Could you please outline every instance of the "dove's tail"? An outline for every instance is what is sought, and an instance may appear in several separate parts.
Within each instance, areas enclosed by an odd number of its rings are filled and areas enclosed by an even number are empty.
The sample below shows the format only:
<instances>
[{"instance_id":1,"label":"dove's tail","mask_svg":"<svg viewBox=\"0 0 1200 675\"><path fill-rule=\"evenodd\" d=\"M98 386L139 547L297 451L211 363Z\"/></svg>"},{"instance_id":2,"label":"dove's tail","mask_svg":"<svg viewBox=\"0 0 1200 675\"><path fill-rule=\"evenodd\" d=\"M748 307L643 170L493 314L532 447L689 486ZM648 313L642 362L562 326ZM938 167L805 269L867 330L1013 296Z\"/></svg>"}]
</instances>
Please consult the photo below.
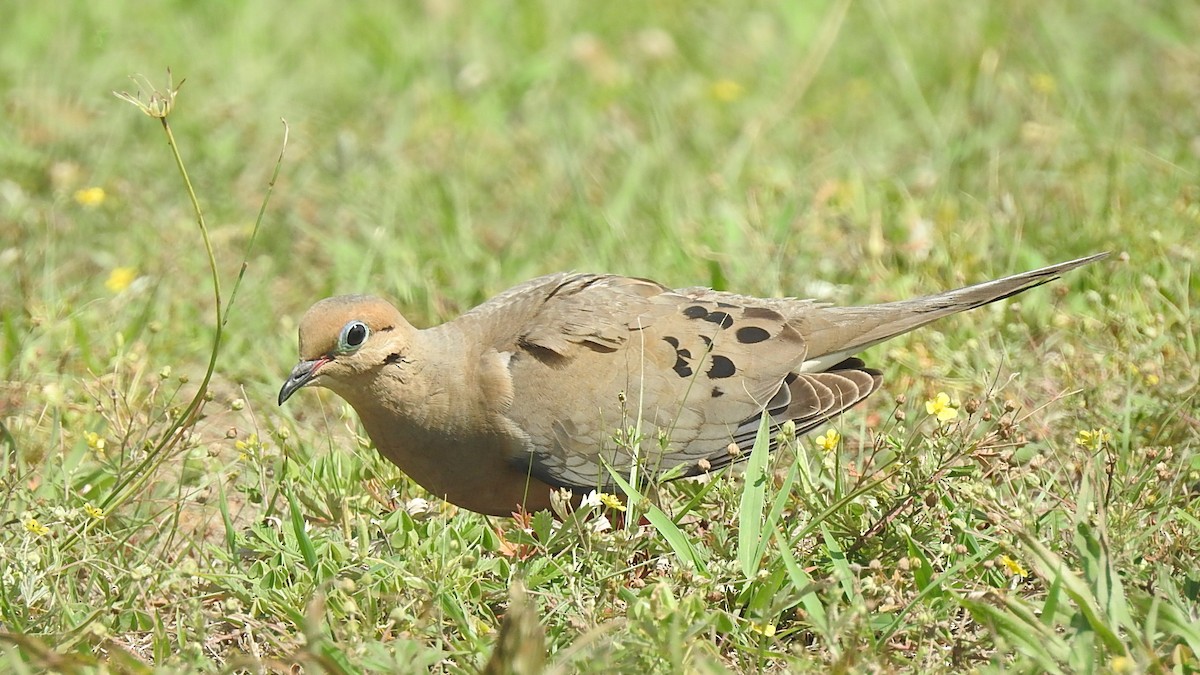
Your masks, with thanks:
<instances>
[{"instance_id":1,"label":"dove's tail","mask_svg":"<svg viewBox=\"0 0 1200 675\"><path fill-rule=\"evenodd\" d=\"M803 369L807 371L823 370L872 346L947 316L979 307L1020 293L1053 280L1068 271L1106 257L1110 254L1105 252L1027 272L942 293L906 300L867 306L822 308L807 327L809 342L809 356Z\"/></svg>"}]
</instances>

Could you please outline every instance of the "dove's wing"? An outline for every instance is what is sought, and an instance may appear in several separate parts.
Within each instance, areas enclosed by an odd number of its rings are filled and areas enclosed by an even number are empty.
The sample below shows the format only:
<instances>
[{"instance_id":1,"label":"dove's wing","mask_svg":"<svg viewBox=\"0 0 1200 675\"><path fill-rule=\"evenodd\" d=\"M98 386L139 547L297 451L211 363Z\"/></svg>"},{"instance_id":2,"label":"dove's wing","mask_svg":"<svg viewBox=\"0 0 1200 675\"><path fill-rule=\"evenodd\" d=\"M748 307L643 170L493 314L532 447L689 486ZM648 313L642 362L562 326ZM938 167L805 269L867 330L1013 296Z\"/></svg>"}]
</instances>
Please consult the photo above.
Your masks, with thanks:
<instances>
[{"instance_id":1,"label":"dove's wing","mask_svg":"<svg viewBox=\"0 0 1200 675\"><path fill-rule=\"evenodd\" d=\"M513 401L504 415L526 436L527 455L512 458L547 483L574 488L605 487L611 482L601 460L626 473L636 458L651 474L691 475L732 461L731 442L744 451L751 446L764 409L776 426L792 419L803 433L861 400L879 385L879 375L852 359L819 373L800 372L808 352L805 340L781 309L818 308L812 301L761 300L703 289L674 291L650 281L625 277L578 274L544 277L507 292L463 317L481 326L488 325L493 348L506 355L512 381Z\"/></svg>"},{"instance_id":2,"label":"dove's wing","mask_svg":"<svg viewBox=\"0 0 1200 675\"><path fill-rule=\"evenodd\" d=\"M762 299L699 288L673 290L649 280L607 275L561 274L536 279L504 293L462 317L480 339L505 358L511 379L512 402L502 414L523 437L525 451L511 460L548 484L577 488L606 487L611 483L603 462L624 473L637 461L650 473L685 477L726 464L751 446L765 410L774 428L791 419L802 434L859 402L880 386L881 376L852 356L871 346L945 316L999 300L1054 279L1062 273L1106 256L1101 254L951 291L905 301L862 307L832 307L810 300L787 298Z\"/></svg>"}]
</instances>

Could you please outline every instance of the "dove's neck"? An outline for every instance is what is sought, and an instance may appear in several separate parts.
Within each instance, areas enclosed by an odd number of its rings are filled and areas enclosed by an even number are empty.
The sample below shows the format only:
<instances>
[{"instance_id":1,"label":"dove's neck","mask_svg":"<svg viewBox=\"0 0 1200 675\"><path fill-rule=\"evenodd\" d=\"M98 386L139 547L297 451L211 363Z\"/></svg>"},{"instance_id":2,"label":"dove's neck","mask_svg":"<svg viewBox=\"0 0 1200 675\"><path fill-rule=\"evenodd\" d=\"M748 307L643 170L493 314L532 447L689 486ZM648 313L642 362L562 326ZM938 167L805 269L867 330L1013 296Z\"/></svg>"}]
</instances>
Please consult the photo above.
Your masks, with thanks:
<instances>
[{"instance_id":1,"label":"dove's neck","mask_svg":"<svg viewBox=\"0 0 1200 675\"><path fill-rule=\"evenodd\" d=\"M477 347L459 331L440 328L416 332L404 354L405 362L383 366L347 397L379 451L430 492L473 510L502 514L511 512L520 503L527 503L533 508L545 508L546 492L526 494L528 481L502 479L514 469L507 459L522 446L522 435L503 414L511 403L512 389L506 358L494 349Z\"/></svg>"},{"instance_id":2,"label":"dove's neck","mask_svg":"<svg viewBox=\"0 0 1200 675\"><path fill-rule=\"evenodd\" d=\"M400 364L385 364L346 397L359 414L372 437L379 443L382 437L397 436L428 441L431 437L452 438L475 434L487 425L495 395L507 382L507 369L476 347L459 331L447 325L412 333ZM495 382L502 375L505 382Z\"/></svg>"}]
</instances>

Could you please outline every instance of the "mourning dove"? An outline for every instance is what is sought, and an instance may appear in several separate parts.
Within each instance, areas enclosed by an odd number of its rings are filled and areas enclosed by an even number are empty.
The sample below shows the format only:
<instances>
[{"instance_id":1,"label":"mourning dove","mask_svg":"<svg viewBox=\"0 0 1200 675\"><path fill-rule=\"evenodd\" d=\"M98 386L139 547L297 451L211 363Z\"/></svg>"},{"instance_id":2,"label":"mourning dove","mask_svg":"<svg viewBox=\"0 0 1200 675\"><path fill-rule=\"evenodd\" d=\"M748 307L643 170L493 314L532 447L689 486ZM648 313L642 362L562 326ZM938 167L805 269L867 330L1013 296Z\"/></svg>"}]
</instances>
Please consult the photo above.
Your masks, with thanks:
<instances>
[{"instance_id":1,"label":"mourning dove","mask_svg":"<svg viewBox=\"0 0 1200 675\"><path fill-rule=\"evenodd\" d=\"M300 360L279 392L279 404L310 383L331 389L353 406L378 450L429 492L472 511L496 515L547 508L554 489L613 491L610 468L627 476L635 460L645 476L689 477L730 464L751 447L765 409L774 428L793 420L797 434L805 434L867 397L881 385L881 374L853 356L869 347L940 318L1012 296L1107 255L1099 254L956 290L914 299L860 307L838 307L808 299L751 297L697 287L674 290L647 279L580 273L553 273L516 286L445 324L417 330L386 300L361 294L321 299L303 315L299 329Z\"/></svg>"}]
</instances>

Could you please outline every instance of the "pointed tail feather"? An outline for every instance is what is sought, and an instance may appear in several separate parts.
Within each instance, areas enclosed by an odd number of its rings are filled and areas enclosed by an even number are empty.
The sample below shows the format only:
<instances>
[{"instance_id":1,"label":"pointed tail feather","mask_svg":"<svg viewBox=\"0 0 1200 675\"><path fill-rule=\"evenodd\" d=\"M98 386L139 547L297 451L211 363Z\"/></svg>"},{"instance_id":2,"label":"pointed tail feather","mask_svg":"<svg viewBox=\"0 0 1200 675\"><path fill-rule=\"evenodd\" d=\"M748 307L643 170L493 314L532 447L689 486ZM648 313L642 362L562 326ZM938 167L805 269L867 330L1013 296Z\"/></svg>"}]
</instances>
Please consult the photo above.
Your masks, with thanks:
<instances>
[{"instance_id":1,"label":"pointed tail feather","mask_svg":"<svg viewBox=\"0 0 1200 675\"><path fill-rule=\"evenodd\" d=\"M860 307L827 307L804 319L807 324L804 331L809 337L809 356L803 369L810 372L823 370L844 359L881 342L923 326L940 318L1002 300L1053 280L1068 271L1107 257L1106 252L991 281L985 282L959 289L913 299Z\"/></svg>"}]
</instances>

